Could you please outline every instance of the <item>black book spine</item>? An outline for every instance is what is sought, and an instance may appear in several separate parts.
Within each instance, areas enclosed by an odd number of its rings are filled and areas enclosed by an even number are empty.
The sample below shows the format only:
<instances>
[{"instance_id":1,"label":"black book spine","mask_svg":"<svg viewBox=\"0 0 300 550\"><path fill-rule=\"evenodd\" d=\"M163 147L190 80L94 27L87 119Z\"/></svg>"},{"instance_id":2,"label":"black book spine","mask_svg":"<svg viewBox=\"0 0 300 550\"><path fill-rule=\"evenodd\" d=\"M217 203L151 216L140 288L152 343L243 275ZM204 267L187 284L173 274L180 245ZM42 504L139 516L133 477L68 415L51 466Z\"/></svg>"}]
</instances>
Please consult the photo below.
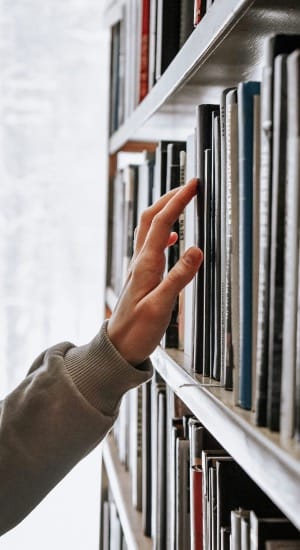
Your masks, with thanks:
<instances>
[{"instance_id":1,"label":"black book spine","mask_svg":"<svg viewBox=\"0 0 300 550\"><path fill-rule=\"evenodd\" d=\"M205 190L205 165L204 158L206 149L211 148L211 116L213 111L219 111L219 106L210 104L204 104L197 107L196 112L197 127L196 132L196 168L197 176L200 180L197 195L197 222L196 226L197 236L197 246L204 251L204 237L205 233L204 216ZM204 310L204 281L205 259L197 274L195 281L195 295L196 297L194 322L195 326L194 335L193 364L193 369L197 372L203 374L203 338L204 320L203 316Z\"/></svg>"},{"instance_id":2,"label":"black book spine","mask_svg":"<svg viewBox=\"0 0 300 550\"><path fill-rule=\"evenodd\" d=\"M268 376L267 425L272 430L279 431L281 385L282 347L283 307L284 257L284 231L286 167L287 111L286 64L286 55L280 55L275 59L274 84L274 111L273 120L274 128L273 151L272 192L271 228L270 288L269 331Z\"/></svg>"}]
</instances>

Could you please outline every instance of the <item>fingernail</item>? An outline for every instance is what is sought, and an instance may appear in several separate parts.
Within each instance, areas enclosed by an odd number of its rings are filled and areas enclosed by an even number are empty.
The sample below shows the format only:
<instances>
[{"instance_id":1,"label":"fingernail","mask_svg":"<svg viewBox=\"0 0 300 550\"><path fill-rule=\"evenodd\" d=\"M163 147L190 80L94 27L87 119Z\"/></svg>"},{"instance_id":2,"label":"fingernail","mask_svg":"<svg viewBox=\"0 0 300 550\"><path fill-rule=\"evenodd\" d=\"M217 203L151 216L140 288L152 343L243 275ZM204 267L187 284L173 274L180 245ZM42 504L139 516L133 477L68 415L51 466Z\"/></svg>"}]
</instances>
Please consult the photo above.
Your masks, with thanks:
<instances>
[{"instance_id":1,"label":"fingernail","mask_svg":"<svg viewBox=\"0 0 300 550\"><path fill-rule=\"evenodd\" d=\"M187 263L193 266L197 263L198 263L202 262L202 258L203 256L202 251L198 248L194 247L194 248L189 249L184 253L183 257L186 262Z\"/></svg>"}]
</instances>

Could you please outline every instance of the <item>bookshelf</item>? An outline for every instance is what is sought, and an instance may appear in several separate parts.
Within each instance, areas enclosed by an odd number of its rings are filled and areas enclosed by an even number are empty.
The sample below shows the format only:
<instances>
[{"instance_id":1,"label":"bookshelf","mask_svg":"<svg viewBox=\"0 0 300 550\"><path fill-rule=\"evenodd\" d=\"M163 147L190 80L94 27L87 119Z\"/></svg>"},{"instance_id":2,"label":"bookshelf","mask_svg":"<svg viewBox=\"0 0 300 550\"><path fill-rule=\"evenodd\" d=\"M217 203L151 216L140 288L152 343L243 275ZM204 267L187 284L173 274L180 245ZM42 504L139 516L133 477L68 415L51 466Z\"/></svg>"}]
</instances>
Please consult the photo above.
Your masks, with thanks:
<instances>
[{"instance_id":1,"label":"bookshelf","mask_svg":"<svg viewBox=\"0 0 300 550\"><path fill-rule=\"evenodd\" d=\"M263 53L263 40L270 33L282 32L288 26L288 32L299 32L300 18L299 12L291 18L291 12L297 5L296 0L288 0L284 3L280 0L273 0L271 10L269 0L226 0L226 2L215 2L205 16L205 28L197 27L148 95L137 107L130 117L111 137L109 143L109 150L111 154L119 150L130 140L139 138L145 140L169 139L184 140L194 127L195 104L218 101L221 89L243 80L260 78L260 65ZM106 18L110 20L109 9ZM116 9L115 3L110 10Z\"/></svg>"},{"instance_id":2,"label":"bookshelf","mask_svg":"<svg viewBox=\"0 0 300 550\"><path fill-rule=\"evenodd\" d=\"M160 78L142 101L108 139L108 154L113 157L118 151L130 148L130 143L142 141L144 145L162 140L185 140L195 127L195 104L219 102L221 91L228 86L236 85L243 80L260 80L265 38L271 33L300 33L300 6L296 0L275 0L271 3L267 0L215 0L205 16L205 24L198 25ZM225 390L220 383L191 371L188 360L182 351L158 348L152 356L153 365L164 381L245 471L300 531L300 449L294 440L283 442L279 434L255 425L252 413L234 405L233 393ZM113 441L110 437L104 444L103 460L129 548L151 548L151 538L143 540L138 519L126 494L129 475L121 464ZM106 15L107 25L112 25L119 15L123 2L116 0L107 4ZM109 309L113 309L117 299L112 288L106 287L106 302Z\"/></svg>"},{"instance_id":3,"label":"bookshelf","mask_svg":"<svg viewBox=\"0 0 300 550\"><path fill-rule=\"evenodd\" d=\"M103 445L103 461L108 483L109 483L114 500L117 504L118 511L124 535L128 548L135 550L143 549L144 550L151 550L152 546L151 539L143 535L141 527L141 514L132 508L131 499L131 482L130 475L120 463L117 450L112 436L108 436Z\"/></svg>"}]
</instances>

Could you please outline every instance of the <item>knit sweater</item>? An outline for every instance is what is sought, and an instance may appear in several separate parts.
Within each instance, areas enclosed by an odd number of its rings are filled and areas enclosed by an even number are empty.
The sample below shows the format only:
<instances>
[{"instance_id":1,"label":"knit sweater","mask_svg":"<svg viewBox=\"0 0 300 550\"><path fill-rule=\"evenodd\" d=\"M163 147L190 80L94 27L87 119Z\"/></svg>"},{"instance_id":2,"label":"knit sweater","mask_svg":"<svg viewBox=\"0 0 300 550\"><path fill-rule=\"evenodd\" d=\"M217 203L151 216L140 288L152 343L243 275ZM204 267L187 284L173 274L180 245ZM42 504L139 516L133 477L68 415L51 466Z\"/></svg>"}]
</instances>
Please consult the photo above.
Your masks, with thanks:
<instances>
[{"instance_id":1,"label":"knit sweater","mask_svg":"<svg viewBox=\"0 0 300 550\"><path fill-rule=\"evenodd\" d=\"M44 352L35 360L26 377L18 387L0 403L0 534L4 533L22 520L71 469L103 439L118 415L120 400L126 391L148 380L152 373L152 367L149 359L138 367L134 367L122 358L109 339L106 321L97 336L87 345L79 347L67 342L61 343L50 348Z\"/></svg>"}]
</instances>

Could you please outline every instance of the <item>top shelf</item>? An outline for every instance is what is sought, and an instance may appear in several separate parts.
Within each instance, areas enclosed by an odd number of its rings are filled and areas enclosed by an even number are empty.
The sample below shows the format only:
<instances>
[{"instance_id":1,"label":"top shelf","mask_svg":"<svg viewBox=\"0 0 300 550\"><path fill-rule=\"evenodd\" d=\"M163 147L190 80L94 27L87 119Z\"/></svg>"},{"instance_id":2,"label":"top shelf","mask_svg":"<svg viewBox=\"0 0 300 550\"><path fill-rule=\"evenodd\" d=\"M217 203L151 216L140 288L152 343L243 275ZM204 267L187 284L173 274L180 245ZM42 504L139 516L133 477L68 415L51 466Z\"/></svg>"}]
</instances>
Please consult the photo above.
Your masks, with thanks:
<instances>
[{"instance_id":1,"label":"top shelf","mask_svg":"<svg viewBox=\"0 0 300 550\"><path fill-rule=\"evenodd\" d=\"M129 118L125 122L111 137L109 147L111 153L115 153L128 141L132 139L154 140L161 139L185 139L194 128L195 121L194 111L197 104L205 102L219 102L220 92L224 88L249 79L260 79L263 54L263 45L265 38L271 34L282 32L299 32L300 24L299 0L286 0L283 6L282 0L243 0L218 0L212 5L202 21L192 33L162 76Z\"/></svg>"}]
</instances>

